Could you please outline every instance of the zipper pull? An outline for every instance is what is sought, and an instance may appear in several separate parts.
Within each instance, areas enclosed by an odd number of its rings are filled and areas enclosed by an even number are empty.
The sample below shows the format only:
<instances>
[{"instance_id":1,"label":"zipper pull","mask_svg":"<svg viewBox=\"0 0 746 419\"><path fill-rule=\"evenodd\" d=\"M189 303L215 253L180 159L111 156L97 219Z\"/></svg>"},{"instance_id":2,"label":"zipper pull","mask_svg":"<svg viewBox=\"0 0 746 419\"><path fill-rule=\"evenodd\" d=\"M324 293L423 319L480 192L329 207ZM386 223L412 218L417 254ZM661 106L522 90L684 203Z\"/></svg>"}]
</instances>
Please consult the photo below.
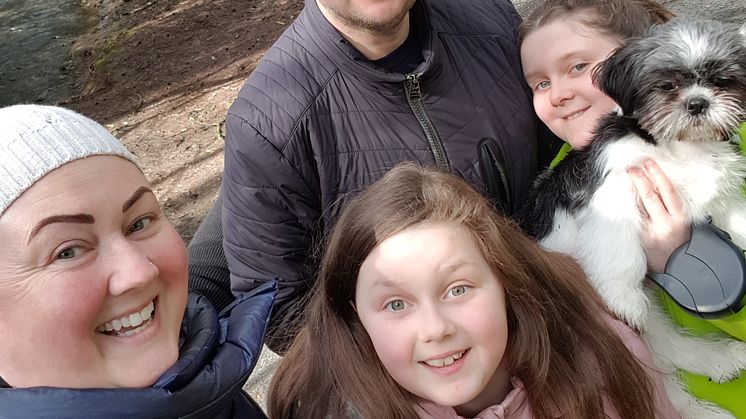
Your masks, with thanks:
<instances>
[{"instance_id":1,"label":"zipper pull","mask_svg":"<svg viewBox=\"0 0 746 419\"><path fill-rule=\"evenodd\" d=\"M407 88L407 92L411 100L420 100L421 94L419 80L420 75L415 73L406 75L407 84L406 82Z\"/></svg>"}]
</instances>

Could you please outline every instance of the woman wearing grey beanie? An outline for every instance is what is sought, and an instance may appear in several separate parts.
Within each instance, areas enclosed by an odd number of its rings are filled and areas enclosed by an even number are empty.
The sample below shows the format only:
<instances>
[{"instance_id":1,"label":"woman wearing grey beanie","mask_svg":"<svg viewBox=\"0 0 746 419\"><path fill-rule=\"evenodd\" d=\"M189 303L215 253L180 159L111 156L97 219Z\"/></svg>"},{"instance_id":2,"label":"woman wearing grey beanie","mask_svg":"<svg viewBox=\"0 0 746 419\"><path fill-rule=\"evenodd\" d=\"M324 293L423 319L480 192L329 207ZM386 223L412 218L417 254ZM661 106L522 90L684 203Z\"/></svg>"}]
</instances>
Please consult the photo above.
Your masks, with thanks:
<instances>
[{"instance_id":1,"label":"woman wearing grey beanie","mask_svg":"<svg viewBox=\"0 0 746 419\"><path fill-rule=\"evenodd\" d=\"M0 398L0 417L104 417L108 418L227 417L263 417L263 413L241 389L259 354L267 319L276 290L273 285L239 297L218 315L204 297L187 294L187 258L183 242L164 214L133 156L104 127L73 111L50 106L19 105L0 109L0 254Z\"/></svg>"}]
</instances>

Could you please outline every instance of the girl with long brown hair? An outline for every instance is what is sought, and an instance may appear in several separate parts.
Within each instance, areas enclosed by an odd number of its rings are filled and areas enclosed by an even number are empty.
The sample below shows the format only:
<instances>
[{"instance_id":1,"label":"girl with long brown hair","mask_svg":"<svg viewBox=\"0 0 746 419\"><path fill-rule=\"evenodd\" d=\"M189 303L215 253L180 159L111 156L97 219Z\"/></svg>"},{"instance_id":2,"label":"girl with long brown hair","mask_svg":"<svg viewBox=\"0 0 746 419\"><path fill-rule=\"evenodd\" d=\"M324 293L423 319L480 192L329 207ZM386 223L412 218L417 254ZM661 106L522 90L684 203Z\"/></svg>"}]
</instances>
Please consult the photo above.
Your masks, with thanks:
<instances>
[{"instance_id":1,"label":"girl with long brown hair","mask_svg":"<svg viewBox=\"0 0 746 419\"><path fill-rule=\"evenodd\" d=\"M360 417L365 418L453 418L460 417L533 418L637 418L668 417L673 411L658 384L656 373L645 366L650 356L633 330L612 319L576 264L565 256L544 251L509 220L497 214L481 195L456 176L406 163L395 168L346 206L327 243L317 284L306 314L306 322L275 373L270 391L269 412L272 418Z\"/></svg>"}]
</instances>

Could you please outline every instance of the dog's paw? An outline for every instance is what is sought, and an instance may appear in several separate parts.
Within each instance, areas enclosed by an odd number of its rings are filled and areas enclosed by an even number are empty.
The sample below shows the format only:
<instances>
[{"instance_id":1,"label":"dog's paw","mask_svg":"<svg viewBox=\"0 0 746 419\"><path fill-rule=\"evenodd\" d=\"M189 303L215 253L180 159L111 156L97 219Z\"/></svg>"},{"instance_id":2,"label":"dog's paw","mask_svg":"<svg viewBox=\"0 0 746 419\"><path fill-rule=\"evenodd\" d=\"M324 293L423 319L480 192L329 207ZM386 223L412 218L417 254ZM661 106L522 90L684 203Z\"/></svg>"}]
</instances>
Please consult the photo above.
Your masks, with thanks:
<instances>
[{"instance_id":1,"label":"dog's paw","mask_svg":"<svg viewBox=\"0 0 746 419\"><path fill-rule=\"evenodd\" d=\"M711 379L719 383L726 382L738 376L746 367L746 343L734 340L726 343L724 352L719 356L710 357L712 364L712 371L707 374Z\"/></svg>"},{"instance_id":2,"label":"dog's paw","mask_svg":"<svg viewBox=\"0 0 746 419\"><path fill-rule=\"evenodd\" d=\"M631 327L642 333L646 331L647 322L649 307L649 301L642 289L629 289L621 296L609 296L606 298L609 309L623 321Z\"/></svg>"},{"instance_id":3,"label":"dog's paw","mask_svg":"<svg viewBox=\"0 0 746 419\"><path fill-rule=\"evenodd\" d=\"M710 402L698 399L685 390L684 386L679 379L677 374L665 374L663 379L665 389L670 401L682 419L732 419L736 417L728 411Z\"/></svg>"},{"instance_id":4,"label":"dog's paw","mask_svg":"<svg viewBox=\"0 0 746 419\"><path fill-rule=\"evenodd\" d=\"M701 402L696 402L692 405L679 411L682 419L736 419L735 415L720 407L712 404L705 404Z\"/></svg>"}]
</instances>

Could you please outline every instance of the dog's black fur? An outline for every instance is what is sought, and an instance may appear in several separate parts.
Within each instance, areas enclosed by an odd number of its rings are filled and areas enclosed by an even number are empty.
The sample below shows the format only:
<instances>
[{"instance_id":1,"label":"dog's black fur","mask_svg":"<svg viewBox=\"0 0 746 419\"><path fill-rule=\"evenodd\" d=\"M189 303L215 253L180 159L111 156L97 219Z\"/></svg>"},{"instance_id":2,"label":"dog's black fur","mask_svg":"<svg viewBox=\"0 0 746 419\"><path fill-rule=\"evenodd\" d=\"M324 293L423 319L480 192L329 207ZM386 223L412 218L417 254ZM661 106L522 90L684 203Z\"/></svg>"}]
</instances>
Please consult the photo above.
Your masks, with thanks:
<instances>
[{"instance_id":1,"label":"dog's black fur","mask_svg":"<svg viewBox=\"0 0 746 419\"><path fill-rule=\"evenodd\" d=\"M530 235L540 241L551 232L554 224L555 208L564 208L573 215L578 209L588 205L591 197L603 182L606 174L600 166L594 163L599 162L599 154L607 144L621 138L630 133L638 135L650 143L655 143L653 137L639 126L634 118L610 114L600 121L593 141L585 150L571 150L557 166L542 173L538 176L530 192L525 205L521 211L519 221L522 228Z\"/></svg>"}]
</instances>

